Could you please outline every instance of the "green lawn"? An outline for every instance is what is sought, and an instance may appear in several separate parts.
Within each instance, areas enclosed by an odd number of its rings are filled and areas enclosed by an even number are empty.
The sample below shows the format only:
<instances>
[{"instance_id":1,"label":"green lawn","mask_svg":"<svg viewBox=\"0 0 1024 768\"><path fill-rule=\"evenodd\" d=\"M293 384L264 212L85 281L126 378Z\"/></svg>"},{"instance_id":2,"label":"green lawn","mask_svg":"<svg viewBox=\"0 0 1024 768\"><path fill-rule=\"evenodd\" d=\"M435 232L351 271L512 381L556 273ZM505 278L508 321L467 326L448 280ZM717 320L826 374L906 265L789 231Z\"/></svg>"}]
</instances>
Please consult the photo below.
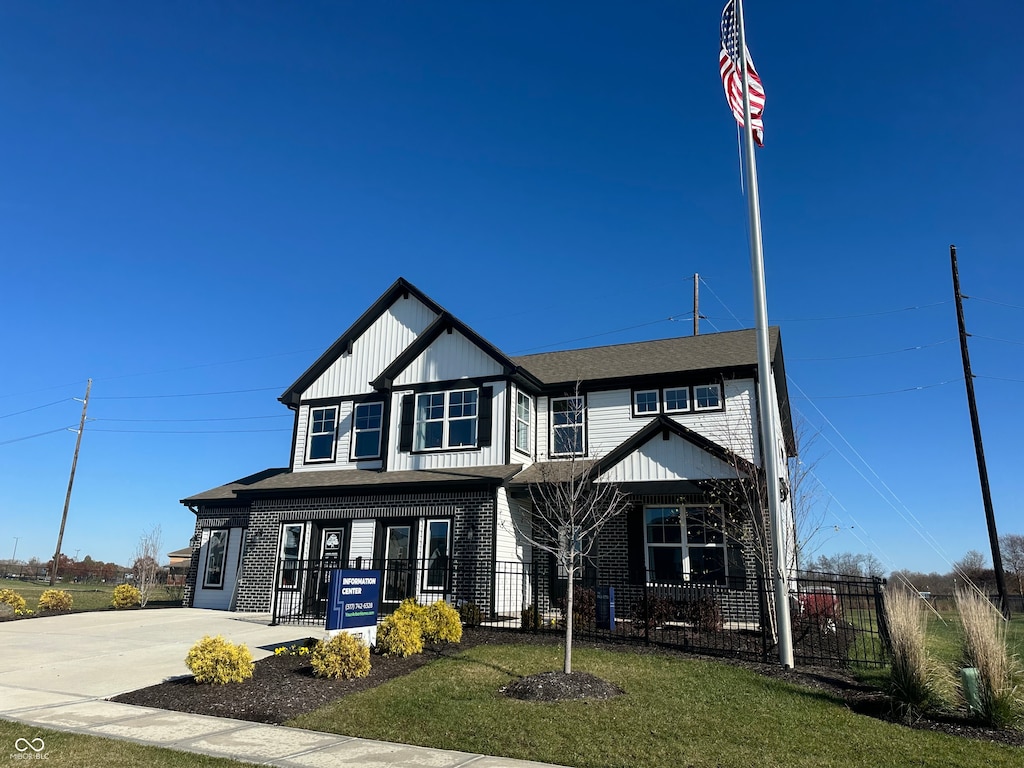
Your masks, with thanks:
<instances>
[{"instance_id":1,"label":"green lawn","mask_svg":"<svg viewBox=\"0 0 1024 768\"><path fill-rule=\"evenodd\" d=\"M900 727L850 712L840 701L822 693L789 685L718 662L580 648L575 654L577 669L599 675L623 688L627 695L605 702L530 703L506 699L497 690L516 676L560 668L560 651L554 646L478 646L456 657L438 660L402 679L341 700L291 721L287 725L363 737L593 768L619 766L716 768L756 766L816 767L945 766L982 767L1021 766L1022 750Z\"/></svg>"},{"instance_id":2,"label":"green lawn","mask_svg":"<svg viewBox=\"0 0 1024 768\"><path fill-rule=\"evenodd\" d=\"M927 631L928 646L936 659L951 666L956 666L960 659L961 628L958 616L955 612L941 612L938 616L929 612ZM1011 653L1024 657L1024 616L1016 615L1011 620L1007 629L1007 640Z\"/></svg>"},{"instance_id":3,"label":"green lawn","mask_svg":"<svg viewBox=\"0 0 1024 768\"><path fill-rule=\"evenodd\" d=\"M54 588L69 591L73 597L73 612L104 610L109 608L115 583L70 583L58 582ZM26 600L28 610L36 610L39 597L44 591L51 588L47 581L25 581L14 579L0 579L0 588L13 589ZM180 607L180 599L175 603L169 599L168 589L162 586L155 588L146 607L165 607L173 604Z\"/></svg>"},{"instance_id":4,"label":"green lawn","mask_svg":"<svg viewBox=\"0 0 1024 768\"><path fill-rule=\"evenodd\" d=\"M135 768L143 765L152 768L189 768L194 765L203 768L241 768L253 765L226 759L115 740L46 729L0 719L0 765L9 766L45 765L54 766L102 766L106 768ZM23 738L38 745L35 739L43 739L43 750L37 754L31 748L20 754L14 746L17 740Z\"/></svg>"}]
</instances>

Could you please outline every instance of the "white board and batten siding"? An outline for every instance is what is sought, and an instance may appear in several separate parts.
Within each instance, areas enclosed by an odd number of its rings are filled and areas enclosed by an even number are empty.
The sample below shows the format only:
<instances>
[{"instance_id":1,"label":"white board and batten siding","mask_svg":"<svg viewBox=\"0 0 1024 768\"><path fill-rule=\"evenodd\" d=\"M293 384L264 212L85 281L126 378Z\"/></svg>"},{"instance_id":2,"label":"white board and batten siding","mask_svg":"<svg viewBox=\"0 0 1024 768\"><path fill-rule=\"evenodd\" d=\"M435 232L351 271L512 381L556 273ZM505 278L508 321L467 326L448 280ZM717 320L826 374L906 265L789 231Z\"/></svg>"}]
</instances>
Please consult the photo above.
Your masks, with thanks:
<instances>
[{"instance_id":1,"label":"white board and batten siding","mask_svg":"<svg viewBox=\"0 0 1024 768\"><path fill-rule=\"evenodd\" d=\"M351 521L349 549L349 562L354 561L358 558L363 558L363 560L372 561L374 554L374 544L376 529L376 521L372 519L355 519Z\"/></svg>"},{"instance_id":2,"label":"white board and batten siding","mask_svg":"<svg viewBox=\"0 0 1024 768\"><path fill-rule=\"evenodd\" d=\"M725 381L725 411L693 411L669 415L672 419L723 447L730 449L748 460L756 461L759 457L753 431L754 395L754 380L744 379ZM632 416L632 393L630 389L617 389L587 393L586 441L588 458L602 458L638 432L649 423L650 418ZM548 460L551 441L548 397L538 398L536 413L537 427L536 444L538 461Z\"/></svg>"},{"instance_id":3,"label":"white board and batten siding","mask_svg":"<svg viewBox=\"0 0 1024 768\"><path fill-rule=\"evenodd\" d=\"M204 588L211 529L203 529L201 540L196 588L193 600L193 607L220 610L232 610L237 587L238 573L245 531L245 528L229 528L228 539L224 563L223 586L218 588Z\"/></svg>"},{"instance_id":4,"label":"white board and batten siding","mask_svg":"<svg viewBox=\"0 0 1024 768\"><path fill-rule=\"evenodd\" d=\"M338 397L349 395L368 394L372 392L369 382L373 380L405 350L436 317L435 313L411 294L407 299L399 299L353 342L351 353L343 353L302 395L302 400Z\"/></svg>"},{"instance_id":5,"label":"white board and batten siding","mask_svg":"<svg viewBox=\"0 0 1024 768\"><path fill-rule=\"evenodd\" d=\"M599 477L599 482L629 482L706 479L737 479L737 469L675 434L670 434L668 441L657 436L645 443Z\"/></svg>"},{"instance_id":6,"label":"white board and batten siding","mask_svg":"<svg viewBox=\"0 0 1024 768\"><path fill-rule=\"evenodd\" d=\"M394 386L398 387L435 382L442 382L468 378L478 378L502 375L504 371L501 365L472 341L454 329L451 333L442 333L403 371L395 379Z\"/></svg>"},{"instance_id":7,"label":"white board and batten siding","mask_svg":"<svg viewBox=\"0 0 1024 768\"><path fill-rule=\"evenodd\" d=\"M531 547L523 536L530 534L529 515L519 502L509 498L506 488L498 488L496 499L495 565L495 610L502 615L516 616L532 603L532 584L522 565L530 559Z\"/></svg>"},{"instance_id":8,"label":"white board and batten siding","mask_svg":"<svg viewBox=\"0 0 1024 768\"><path fill-rule=\"evenodd\" d=\"M396 391L392 397L390 422L388 426L391 437L391 445L387 458L387 471L459 468L505 464L505 442L507 438L505 423L506 403L509 388L504 381L493 381L483 385L492 388L491 444L473 449L440 450L411 453L399 451L397 443L400 434L401 404L404 396L413 394L411 390ZM457 389L459 385L453 385L451 389Z\"/></svg>"}]
</instances>

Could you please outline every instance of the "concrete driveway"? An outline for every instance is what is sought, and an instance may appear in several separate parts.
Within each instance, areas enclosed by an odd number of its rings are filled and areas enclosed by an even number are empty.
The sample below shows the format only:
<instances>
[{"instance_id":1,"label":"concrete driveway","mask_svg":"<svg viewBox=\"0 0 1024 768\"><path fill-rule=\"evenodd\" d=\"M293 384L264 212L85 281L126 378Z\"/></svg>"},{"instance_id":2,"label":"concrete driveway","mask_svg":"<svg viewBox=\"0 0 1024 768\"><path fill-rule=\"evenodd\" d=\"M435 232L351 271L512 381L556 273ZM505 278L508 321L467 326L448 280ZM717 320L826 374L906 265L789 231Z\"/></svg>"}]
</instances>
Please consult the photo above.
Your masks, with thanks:
<instances>
[{"instance_id":1,"label":"concrete driveway","mask_svg":"<svg viewBox=\"0 0 1024 768\"><path fill-rule=\"evenodd\" d=\"M544 768L540 763L377 741L228 719L158 710L104 700L117 694L155 684L172 677L189 674L184 659L190 647L205 635L222 635L230 641L246 643L257 660L271 654L274 647L323 633L315 627L269 626L269 616L198 609L155 609L97 612L0 622L0 717L26 726L21 741L43 744L38 728L56 729L287 768L336 768L342 766L373 768Z\"/></svg>"},{"instance_id":2,"label":"concrete driveway","mask_svg":"<svg viewBox=\"0 0 1024 768\"><path fill-rule=\"evenodd\" d=\"M255 659L266 657L277 646L303 638L323 634L316 627L270 626L268 616L198 609L179 608L89 612L4 622L0 623L0 686L30 689L58 694L104 698L158 683L168 678L190 674L183 661L190 647L205 635L222 635L230 641L247 643Z\"/></svg>"}]
</instances>

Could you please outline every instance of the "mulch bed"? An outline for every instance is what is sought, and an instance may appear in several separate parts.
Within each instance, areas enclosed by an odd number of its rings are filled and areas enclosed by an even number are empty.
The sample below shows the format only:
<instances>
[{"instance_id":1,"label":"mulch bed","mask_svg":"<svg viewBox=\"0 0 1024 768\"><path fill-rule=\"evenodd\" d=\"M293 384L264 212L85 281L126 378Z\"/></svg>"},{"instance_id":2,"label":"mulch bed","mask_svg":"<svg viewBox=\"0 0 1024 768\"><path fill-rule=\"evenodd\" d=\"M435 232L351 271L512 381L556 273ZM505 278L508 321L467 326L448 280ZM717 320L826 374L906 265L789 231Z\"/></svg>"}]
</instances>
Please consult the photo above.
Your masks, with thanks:
<instances>
[{"instance_id":1,"label":"mulch bed","mask_svg":"<svg viewBox=\"0 0 1024 768\"><path fill-rule=\"evenodd\" d=\"M563 639L559 634L517 633L466 627L461 645L426 646L424 652L405 659L373 656L369 677L353 680L328 680L315 677L306 659L290 655L271 656L256 663L254 676L242 684L199 685L189 676L113 697L112 701L177 711L218 716L264 723L278 724L349 694L373 688L389 680L399 678L439 658L456 655L466 648L481 645L533 644L556 645ZM727 659L715 659L776 679L817 690L842 700L853 712L894 722L888 699L882 691L864 684L838 669L804 667L786 671L775 665ZM606 699L623 692L590 674L573 673L570 678L557 671L515 680L505 687L503 694L526 700L549 701L582 698ZM1001 731L977 726L955 712L946 717L918 720L907 727L1020 747L1024 747L1024 731ZM577 641L573 647L609 648L625 653L654 653L691 659L704 657L641 644L613 645Z\"/></svg>"}]
</instances>

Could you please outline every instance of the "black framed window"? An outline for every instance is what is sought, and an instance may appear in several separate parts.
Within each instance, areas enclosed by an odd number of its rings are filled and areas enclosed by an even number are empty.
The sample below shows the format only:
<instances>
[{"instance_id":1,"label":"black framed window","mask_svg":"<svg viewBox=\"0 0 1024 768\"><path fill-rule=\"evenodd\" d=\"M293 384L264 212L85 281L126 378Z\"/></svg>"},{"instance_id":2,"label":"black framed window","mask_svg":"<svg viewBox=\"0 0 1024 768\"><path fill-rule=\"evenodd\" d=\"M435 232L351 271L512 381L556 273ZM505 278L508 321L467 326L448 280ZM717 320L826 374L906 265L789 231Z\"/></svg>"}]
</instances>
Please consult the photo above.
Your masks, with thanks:
<instances>
[{"instance_id":1,"label":"black framed window","mask_svg":"<svg viewBox=\"0 0 1024 768\"><path fill-rule=\"evenodd\" d=\"M359 459L378 458L380 454L383 416L383 403L379 402L356 403L353 413L352 458Z\"/></svg>"},{"instance_id":2,"label":"black framed window","mask_svg":"<svg viewBox=\"0 0 1024 768\"><path fill-rule=\"evenodd\" d=\"M337 406L311 408L310 413L308 449L308 460L313 461L331 460L334 456L334 451L337 422Z\"/></svg>"},{"instance_id":3,"label":"black framed window","mask_svg":"<svg viewBox=\"0 0 1024 768\"><path fill-rule=\"evenodd\" d=\"M223 588L224 583L227 554L230 533L228 529L215 529L210 531L210 535L207 545L206 565L203 583L203 588Z\"/></svg>"},{"instance_id":4,"label":"black framed window","mask_svg":"<svg viewBox=\"0 0 1024 768\"><path fill-rule=\"evenodd\" d=\"M580 455L584 453L585 437L585 402L582 396L555 398L551 400L552 444L552 455L559 456Z\"/></svg>"}]
</instances>

